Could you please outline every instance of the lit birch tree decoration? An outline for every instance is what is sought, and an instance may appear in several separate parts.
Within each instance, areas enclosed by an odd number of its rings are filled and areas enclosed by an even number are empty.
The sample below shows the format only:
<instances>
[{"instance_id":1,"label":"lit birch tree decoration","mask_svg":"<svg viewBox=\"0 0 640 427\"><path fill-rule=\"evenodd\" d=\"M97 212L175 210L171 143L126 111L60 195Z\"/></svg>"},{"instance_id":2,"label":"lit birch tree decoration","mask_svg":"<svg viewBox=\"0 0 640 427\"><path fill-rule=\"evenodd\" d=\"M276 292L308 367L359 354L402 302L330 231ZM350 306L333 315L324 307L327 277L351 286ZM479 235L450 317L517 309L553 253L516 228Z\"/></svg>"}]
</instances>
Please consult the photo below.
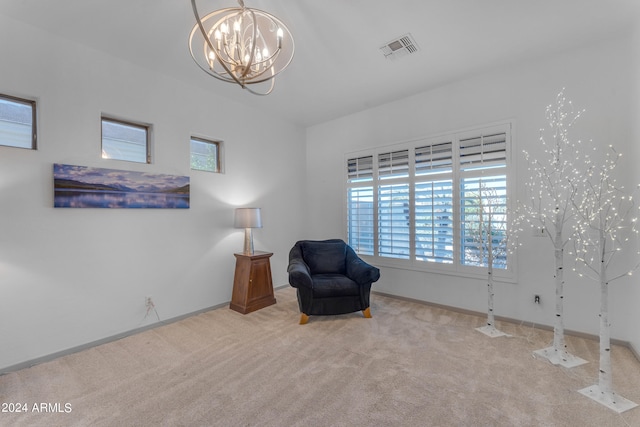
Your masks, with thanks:
<instances>
[{"instance_id":1,"label":"lit birch tree decoration","mask_svg":"<svg viewBox=\"0 0 640 427\"><path fill-rule=\"evenodd\" d=\"M475 329L491 337L510 336L495 327L494 303L494 279L493 275L494 259L506 259L507 253L507 205L506 194L500 194L491 184L491 178L488 183L481 179L471 181L471 185L476 188L464 188L463 225L465 232L465 238L472 240L476 247L479 258L477 265L487 265L487 284L488 300L487 325Z\"/></svg>"},{"instance_id":2,"label":"lit birch tree decoration","mask_svg":"<svg viewBox=\"0 0 640 427\"><path fill-rule=\"evenodd\" d=\"M528 201L518 205L519 214L516 222L529 225L548 238L554 248L555 262L555 313L553 346L534 351L535 355L542 357L555 364L570 368L586 363L587 361L569 353L565 342L563 305L564 299L564 250L575 230L571 226L575 218L574 201L578 195L578 190L583 184L585 167L588 158L581 151L581 141L571 142L567 132L584 111L574 112L571 102L566 100L563 89L557 96L555 106L549 105L546 110L546 117L550 127L549 132L551 139L547 141L544 128L540 132L540 141L543 151L542 159L535 159L525 151L524 153L529 165L526 185Z\"/></svg>"},{"instance_id":3,"label":"lit birch tree decoration","mask_svg":"<svg viewBox=\"0 0 640 427\"><path fill-rule=\"evenodd\" d=\"M608 287L613 281L630 275L638 268L639 264L621 273L612 273L610 269L611 263L621 251L631 237L637 237L637 210L632 196L626 195L623 187L619 187L612 175L621 156L610 146L604 164L590 172L584 190L584 196L575 207L578 214L577 237L574 242L576 258L585 275L599 282L600 286L600 350L598 383L583 389L579 392L620 413L639 405L618 395L613 391L608 298Z\"/></svg>"}]
</instances>

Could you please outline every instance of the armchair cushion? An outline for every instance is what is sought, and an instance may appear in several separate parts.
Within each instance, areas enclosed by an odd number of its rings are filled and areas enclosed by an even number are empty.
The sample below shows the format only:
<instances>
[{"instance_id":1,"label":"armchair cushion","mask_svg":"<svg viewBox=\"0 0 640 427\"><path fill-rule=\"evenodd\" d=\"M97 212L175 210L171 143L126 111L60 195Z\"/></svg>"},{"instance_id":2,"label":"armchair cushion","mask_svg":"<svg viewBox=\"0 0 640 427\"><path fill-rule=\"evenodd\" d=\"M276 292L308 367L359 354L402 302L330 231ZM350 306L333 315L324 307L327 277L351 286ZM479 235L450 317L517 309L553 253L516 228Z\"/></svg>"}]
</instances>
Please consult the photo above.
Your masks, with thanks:
<instances>
[{"instance_id":1,"label":"armchair cushion","mask_svg":"<svg viewBox=\"0 0 640 427\"><path fill-rule=\"evenodd\" d=\"M312 277L314 296L318 298L322 298L344 296L358 296L360 293L360 287L356 282L341 274L319 274Z\"/></svg>"},{"instance_id":2,"label":"armchair cushion","mask_svg":"<svg viewBox=\"0 0 640 427\"><path fill-rule=\"evenodd\" d=\"M326 241L322 242L314 241L305 241L302 245L302 256L310 271L311 275L331 273L345 274L346 266L346 244L342 241L339 240L335 241Z\"/></svg>"}]
</instances>

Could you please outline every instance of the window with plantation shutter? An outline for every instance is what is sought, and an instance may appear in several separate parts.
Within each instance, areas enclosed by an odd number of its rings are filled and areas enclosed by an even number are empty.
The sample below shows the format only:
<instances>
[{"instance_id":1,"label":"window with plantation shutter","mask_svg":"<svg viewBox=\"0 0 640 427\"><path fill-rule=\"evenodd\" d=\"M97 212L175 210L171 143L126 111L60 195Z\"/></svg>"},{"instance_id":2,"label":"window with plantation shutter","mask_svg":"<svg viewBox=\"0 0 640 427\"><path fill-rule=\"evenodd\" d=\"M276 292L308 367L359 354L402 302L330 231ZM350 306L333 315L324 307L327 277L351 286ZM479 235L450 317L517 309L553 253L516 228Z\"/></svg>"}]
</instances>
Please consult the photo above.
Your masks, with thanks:
<instances>
[{"instance_id":1,"label":"window with plantation shutter","mask_svg":"<svg viewBox=\"0 0 640 427\"><path fill-rule=\"evenodd\" d=\"M507 214L506 195L507 180L505 173L507 154L507 132L487 132L479 131L460 138L460 225L460 263L469 266L488 266L489 252L493 257L493 268L506 268L506 218Z\"/></svg>"},{"instance_id":2,"label":"window with plantation shutter","mask_svg":"<svg viewBox=\"0 0 640 427\"><path fill-rule=\"evenodd\" d=\"M374 255L374 238L375 234L374 211L374 201L373 188L370 183L373 179L373 155L350 158L347 162L347 180L353 187L348 189L348 195L347 214L349 227L347 233L347 239L351 244L352 248L358 253L366 255Z\"/></svg>"},{"instance_id":3,"label":"window with plantation shutter","mask_svg":"<svg viewBox=\"0 0 640 427\"><path fill-rule=\"evenodd\" d=\"M417 260L444 263L453 263L454 257L454 217L453 194L453 184L451 180L433 181L415 183L415 252Z\"/></svg>"},{"instance_id":4,"label":"window with plantation shutter","mask_svg":"<svg viewBox=\"0 0 640 427\"><path fill-rule=\"evenodd\" d=\"M440 263L452 263L454 259L454 223L453 168L453 143L449 140L445 140L426 145L421 145L415 148L415 200L414 204L415 214L415 254L416 260Z\"/></svg>"},{"instance_id":5,"label":"window with plantation shutter","mask_svg":"<svg viewBox=\"0 0 640 427\"><path fill-rule=\"evenodd\" d=\"M347 212L349 225L347 235L347 239L350 243L351 247L358 253L366 255L374 255L374 207L373 186L364 187L350 188L348 194L348 201Z\"/></svg>"},{"instance_id":6,"label":"window with plantation shutter","mask_svg":"<svg viewBox=\"0 0 640 427\"><path fill-rule=\"evenodd\" d=\"M402 183L393 185L383 185L379 186L378 197L378 252L380 256L395 258L409 259L410 254L409 187L409 183Z\"/></svg>"},{"instance_id":7,"label":"window with plantation shutter","mask_svg":"<svg viewBox=\"0 0 640 427\"><path fill-rule=\"evenodd\" d=\"M409 149L398 150L380 153L377 157L377 165L378 179L388 181L393 179L396 184L378 185L378 252L380 256L394 258L409 259L410 255L409 204L409 185L406 181L409 175Z\"/></svg>"},{"instance_id":8,"label":"window with plantation shutter","mask_svg":"<svg viewBox=\"0 0 640 427\"><path fill-rule=\"evenodd\" d=\"M359 254L371 256L382 265L452 272L456 274L471 274L478 268L487 266L490 250L494 269L506 271L509 267L506 246L507 224L508 164L511 135L511 123L507 123L476 130L468 130L391 147L381 147L347 157L347 241Z\"/></svg>"},{"instance_id":9,"label":"window with plantation shutter","mask_svg":"<svg viewBox=\"0 0 640 427\"><path fill-rule=\"evenodd\" d=\"M486 178L471 178L463 179L461 186L461 233L460 256L462 265L483 266L488 265L488 259L490 252L493 257L493 268L507 268L507 244L506 240L507 222L506 178L503 174Z\"/></svg>"}]
</instances>

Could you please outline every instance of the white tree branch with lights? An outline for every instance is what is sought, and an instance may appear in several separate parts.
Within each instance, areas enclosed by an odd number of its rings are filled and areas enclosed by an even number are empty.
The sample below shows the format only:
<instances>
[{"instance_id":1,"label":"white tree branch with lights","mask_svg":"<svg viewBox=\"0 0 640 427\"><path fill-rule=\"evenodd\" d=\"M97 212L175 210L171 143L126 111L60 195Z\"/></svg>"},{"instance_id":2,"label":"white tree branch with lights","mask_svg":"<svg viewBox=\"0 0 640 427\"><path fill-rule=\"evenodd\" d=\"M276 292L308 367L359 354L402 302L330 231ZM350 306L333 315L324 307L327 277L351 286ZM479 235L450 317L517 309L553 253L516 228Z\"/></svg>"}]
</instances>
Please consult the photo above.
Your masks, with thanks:
<instances>
[{"instance_id":1,"label":"white tree branch with lights","mask_svg":"<svg viewBox=\"0 0 640 427\"><path fill-rule=\"evenodd\" d=\"M541 129L540 141L544 155L538 160L525 151L525 156L529 164L529 175L526 184L529 200L518 207L519 213L515 222L528 224L532 227L541 230L544 235L548 237L554 249L555 261L555 312L553 345L533 353L563 367L574 367L588 362L568 352L564 334L564 251L573 234L571 225L575 218L574 200L578 197L578 190L583 184L585 167L588 158L581 150L581 141L574 142L569 139L569 130L584 111L575 112L570 101L566 100L563 89L557 96L555 105L549 105L545 111L549 126L550 141L545 136L545 130Z\"/></svg>"},{"instance_id":2,"label":"white tree branch with lights","mask_svg":"<svg viewBox=\"0 0 640 427\"><path fill-rule=\"evenodd\" d=\"M577 262L582 266L584 274L600 283L600 354L598 383L579 391L583 394L620 413L638 405L616 394L613 389L608 295L609 285L616 280L630 275L640 266L637 262L631 269L618 273L611 273L612 262L628 243L630 237L637 236L637 210L632 196L626 194L624 187L619 187L612 175L621 156L610 146L604 164L596 168L589 168L590 173L584 187L584 197L575 205L579 220L576 226L575 253Z\"/></svg>"}]
</instances>

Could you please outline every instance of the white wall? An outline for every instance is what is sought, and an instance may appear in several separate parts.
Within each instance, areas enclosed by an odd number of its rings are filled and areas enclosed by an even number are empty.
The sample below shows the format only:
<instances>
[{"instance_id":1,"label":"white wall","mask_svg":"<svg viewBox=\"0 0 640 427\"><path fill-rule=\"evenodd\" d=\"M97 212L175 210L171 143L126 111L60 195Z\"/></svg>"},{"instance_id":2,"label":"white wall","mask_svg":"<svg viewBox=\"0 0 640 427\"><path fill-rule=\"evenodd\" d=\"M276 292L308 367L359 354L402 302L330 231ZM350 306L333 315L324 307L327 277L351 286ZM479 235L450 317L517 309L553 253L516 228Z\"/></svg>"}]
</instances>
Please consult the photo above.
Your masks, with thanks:
<instances>
[{"instance_id":1,"label":"white wall","mask_svg":"<svg viewBox=\"0 0 640 427\"><path fill-rule=\"evenodd\" d=\"M145 296L152 296L161 319L167 319L230 301L235 261L233 253L242 250L243 232L232 227L234 206L262 206L264 228L255 231L255 249L273 251L272 264L274 286L287 284L286 269L289 249L302 232L301 214L304 210L304 130L259 112L232 104L225 109L216 95L62 39L0 16L0 93L37 98L39 118L39 147L37 151L0 147L0 369L154 323L155 317L145 319ZM53 209L53 162L191 176L191 208L187 210L123 209ZM153 165L103 160L100 156L100 116L102 112L154 124ZM189 170L189 137L193 133L225 140L226 174L211 174ZM244 125L245 118L255 126Z\"/></svg>"},{"instance_id":2,"label":"white wall","mask_svg":"<svg viewBox=\"0 0 640 427\"><path fill-rule=\"evenodd\" d=\"M373 147L510 119L515 123L513 152L515 156L516 197L523 198L526 163L522 154L523 149L540 154L538 143L539 129L546 126L545 107L554 102L556 94L565 86L567 96L576 106L587 110L573 134L574 138L591 139L601 145L612 143L622 152L632 147L631 132L636 120L631 117L630 109L632 102L629 86L632 77L631 38L629 34L622 34L602 43L529 63L505 68L333 121L307 129L307 152L309 209L312 238L344 236L344 153L368 147ZM525 236L519 255L517 284L500 283L496 292L496 314L546 325L553 324L554 291L553 270L553 254L550 243L542 239ZM486 311L486 292L484 281L382 267L382 275L374 290L481 312ZM597 284L582 280L568 273L565 300L566 328L594 334L598 333L599 294ZM627 320L639 301L638 292L630 293L630 282L612 287L611 297L613 337L630 340L637 333ZM533 294L541 294L542 306L533 304ZM629 300L628 295L634 295L635 300ZM627 166L627 172L636 166Z\"/></svg>"},{"instance_id":3,"label":"white wall","mask_svg":"<svg viewBox=\"0 0 640 427\"><path fill-rule=\"evenodd\" d=\"M633 127L632 132L630 153L631 163L635 163L632 169L632 183L640 183L640 167L637 167L640 156L640 115L640 20L633 35L632 54L634 60L631 73L632 77L629 90L634 97L631 109ZM629 326L629 339L636 353L640 355L640 328L636 327L640 324L640 311L638 308L640 305L640 281L638 278L640 272L637 272L629 287L629 298L630 306L628 322Z\"/></svg>"}]
</instances>

